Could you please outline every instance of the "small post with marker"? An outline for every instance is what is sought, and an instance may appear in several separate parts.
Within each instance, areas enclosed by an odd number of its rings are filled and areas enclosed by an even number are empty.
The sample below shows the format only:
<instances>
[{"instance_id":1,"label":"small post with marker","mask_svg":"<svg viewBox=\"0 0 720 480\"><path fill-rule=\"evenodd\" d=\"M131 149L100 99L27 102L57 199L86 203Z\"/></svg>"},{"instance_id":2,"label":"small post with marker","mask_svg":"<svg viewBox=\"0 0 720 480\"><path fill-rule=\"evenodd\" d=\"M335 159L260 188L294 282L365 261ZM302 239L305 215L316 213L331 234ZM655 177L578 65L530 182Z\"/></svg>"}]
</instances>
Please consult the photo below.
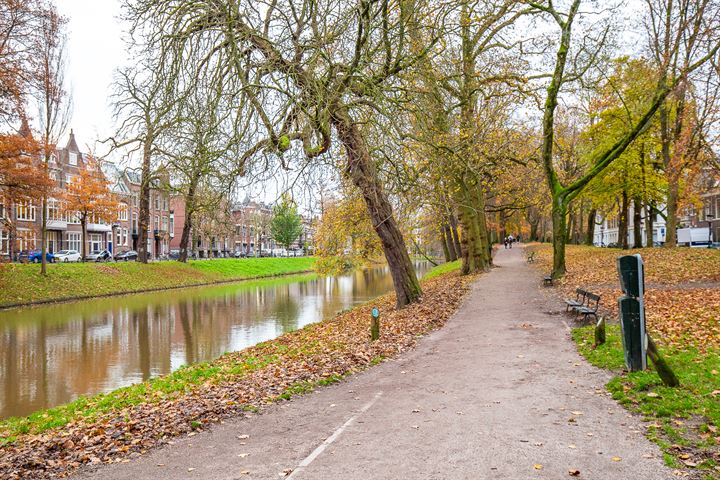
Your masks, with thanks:
<instances>
[{"instance_id":1,"label":"small post with marker","mask_svg":"<svg viewBox=\"0 0 720 480\"><path fill-rule=\"evenodd\" d=\"M372 317L371 324L371 340L374 341L379 339L380 331L380 319L379 321L380 313L378 307L373 307L371 313Z\"/></svg>"}]
</instances>

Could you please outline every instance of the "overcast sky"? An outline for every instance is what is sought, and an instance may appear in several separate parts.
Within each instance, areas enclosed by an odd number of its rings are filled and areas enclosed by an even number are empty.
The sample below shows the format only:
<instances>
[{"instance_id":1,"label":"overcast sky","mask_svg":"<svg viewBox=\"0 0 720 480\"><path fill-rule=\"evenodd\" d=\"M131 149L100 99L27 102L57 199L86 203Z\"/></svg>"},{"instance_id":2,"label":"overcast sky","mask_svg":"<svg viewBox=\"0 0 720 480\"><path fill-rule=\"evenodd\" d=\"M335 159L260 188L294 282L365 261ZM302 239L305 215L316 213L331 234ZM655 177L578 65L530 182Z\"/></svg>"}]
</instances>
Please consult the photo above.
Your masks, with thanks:
<instances>
[{"instance_id":1,"label":"overcast sky","mask_svg":"<svg viewBox=\"0 0 720 480\"><path fill-rule=\"evenodd\" d=\"M67 80L73 96L72 117L68 127L73 129L77 140L82 150L86 150L86 145L95 150L95 141L110 136L113 131L112 113L109 102L114 69L126 63L127 56L122 38L124 27L117 18L120 12L120 0L56 0L59 11L69 19L67 52L68 60ZM61 139L61 146L66 140L69 129L64 139ZM103 153L102 148L98 147L98 153Z\"/></svg>"}]
</instances>

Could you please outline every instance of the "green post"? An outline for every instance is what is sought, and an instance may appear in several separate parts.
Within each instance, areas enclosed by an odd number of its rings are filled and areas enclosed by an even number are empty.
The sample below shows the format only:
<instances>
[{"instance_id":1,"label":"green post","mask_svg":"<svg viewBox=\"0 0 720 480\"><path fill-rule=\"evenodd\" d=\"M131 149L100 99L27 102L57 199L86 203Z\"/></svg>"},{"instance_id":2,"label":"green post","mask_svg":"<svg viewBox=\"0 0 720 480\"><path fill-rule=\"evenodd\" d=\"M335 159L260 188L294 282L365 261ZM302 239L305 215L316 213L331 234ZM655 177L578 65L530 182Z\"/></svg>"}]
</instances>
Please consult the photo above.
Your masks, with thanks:
<instances>
[{"instance_id":1,"label":"green post","mask_svg":"<svg viewBox=\"0 0 720 480\"><path fill-rule=\"evenodd\" d=\"M372 317L371 324L371 340L374 341L379 339L380 333L380 319L379 321L380 314L378 308L374 307L371 312Z\"/></svg>"}]
</instances>

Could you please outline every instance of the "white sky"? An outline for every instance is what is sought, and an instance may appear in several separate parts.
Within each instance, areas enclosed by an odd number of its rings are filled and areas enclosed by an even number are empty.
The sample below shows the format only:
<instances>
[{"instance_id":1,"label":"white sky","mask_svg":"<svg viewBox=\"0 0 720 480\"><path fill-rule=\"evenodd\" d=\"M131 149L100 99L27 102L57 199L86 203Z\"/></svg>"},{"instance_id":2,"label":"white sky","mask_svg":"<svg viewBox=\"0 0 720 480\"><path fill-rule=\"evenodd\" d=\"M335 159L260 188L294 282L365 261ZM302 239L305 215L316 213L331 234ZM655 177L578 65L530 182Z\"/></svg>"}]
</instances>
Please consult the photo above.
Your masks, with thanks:
<instances>
[{"instance_id":1,"label":"white sky","mask_svg":"<svg viewBox=\"0 0 720 480\"><path fill-rule=\"evenodd\" d=\"M95 141L109 137L113 132L112 110L109 102L114 69L126 63L127 55L123 39L123 31L126 27L119 21L120 5L119 0L56 0L58 11L69 19L67 27L68 33L67 55L68 61L66 76L68 89L72 91L72 116L68 126L73 129L81 150L86 150L86 146L96 150ZM64 145L69 134L69 128L60 144ZM103 153L101 146L97 146L98 153Z\"/></svg>"}]
</instances>

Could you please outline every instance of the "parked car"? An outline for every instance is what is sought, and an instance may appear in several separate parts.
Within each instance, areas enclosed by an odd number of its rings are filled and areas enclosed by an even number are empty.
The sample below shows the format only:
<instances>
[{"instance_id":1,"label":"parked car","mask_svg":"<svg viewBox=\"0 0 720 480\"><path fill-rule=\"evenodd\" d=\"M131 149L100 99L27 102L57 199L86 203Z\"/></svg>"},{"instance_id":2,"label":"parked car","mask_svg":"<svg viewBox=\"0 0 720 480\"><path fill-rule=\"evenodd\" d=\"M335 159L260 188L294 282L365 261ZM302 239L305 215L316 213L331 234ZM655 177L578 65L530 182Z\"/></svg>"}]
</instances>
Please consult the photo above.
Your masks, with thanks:
<instances>
[{"instance_id":1,"label":"parked car","mask_svg":"<svg viewBox=\"0 0 720 480\"><path fill-rule=\"evenodd\" d=\"M82 258L81 254L75 250L62 250L54 254L56 262L61 262L65 263L70 262L80 262Z\"/></svg>"},{"instance_id":2,"label":"parked car","mask_svg":"<svg viewBox=\"0 0 720 480\"><path fill-rule=\"evenodd\" d=\"M116 261L132 261L137 260L138 256L137 252L133 250L129 250L129 251L122 252L115 255L115 257L114 257Z\"/></svg>"},{"instance_id":3,"label":"parked car","mask_svg":"<svg viewBox=\"0 0 720 480\"><path fill-rule=\"evenodd\" d=\"M28 257L28 261L34 263L40 263L42 259L42 254L40 250L33 250ZM48 263L52 263L55 261L55 257L51 252L46 252L46 260Z\"/></svg>"},{"instance_id":4,"label":"parked car","mask_svg":"<svg viewBox=\"0 0 720 480\"><path fill-rule=\"evenodd\" d=\"M242 258L246 257L246 253L243 251L237 251L232 255L236 258Z\"/></svg>"},{"instance_id":5,"label":"parked car","mask_svg":"<svg viewBox=\"0 0 720 480\"><path fill-rule=\"evenodd\" d=\"M100 262L109 261L113 259L112 254L107 250L102 250L100 251L96 251L89 254L85 256L85 261L96 262Z\"/></svg>"}]
</instances>

